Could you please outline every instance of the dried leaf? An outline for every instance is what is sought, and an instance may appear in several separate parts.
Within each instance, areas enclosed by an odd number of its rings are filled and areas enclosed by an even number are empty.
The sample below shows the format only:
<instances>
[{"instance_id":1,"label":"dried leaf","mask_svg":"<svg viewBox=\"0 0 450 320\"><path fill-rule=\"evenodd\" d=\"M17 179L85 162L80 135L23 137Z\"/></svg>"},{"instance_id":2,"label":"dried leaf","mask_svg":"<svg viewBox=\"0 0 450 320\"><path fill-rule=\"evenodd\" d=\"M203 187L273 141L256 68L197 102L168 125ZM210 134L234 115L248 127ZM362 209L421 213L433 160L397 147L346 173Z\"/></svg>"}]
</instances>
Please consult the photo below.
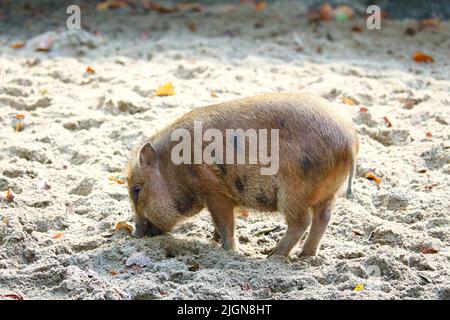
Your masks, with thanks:
<instances>
[{"instance_id":1,"label":"dried leaf","mask_svg":"<svg viewBox=\"0 0 450 320\"><path fill-rule=\"evenodd\" d=\"M239 211L239 215L242 217L248 217L249 215L249 214L248 210L243 209Z\"/></svg>"},{"instance_id":2,"label":"dried leaf","mask_svg":"<svg viewBox=\"0 0 450 320\"><path fill-rule=\"evenodd\" d=\"M1 298L8 298L16 300L24 300L23 296L17 293L14 293L10 294L0 295Z\"/></svg>"},{"instance_id":3,"label":"dried leaf","mask_svg":"<svg viewBox=\"0 0 450 320\"><path fill-rule=\"evenodd\" d=\"M333 16L333 10L330 4L326 3L324 3L320 8L319 12L319 16L320 20L331 20Z\"/></svg>"},{"instance_id":4,"label":"dried leaf","mask_svg":"<svg viewBox=\"0 0 450 320\"><path fill-rule=\"evenodd\" d=\"M415 105L419 104L422 100L421 99L405 98L400 98L399 100L402 104L403 102L403 108L406 109L412 109Z\"/></svg>"},{"instance_id":5,"label":"dried leaf","mask_svg":"<svg viewBox=\"0 0 450 320\"><path fill-rule=\"evenodd\" d=\"M439 185L439 184L435 182L433 183L425 184L424 188L426 189L424 190L430 190L434 188L432 187Z\"/></svg>"},{"instance_id":6,"label":"dried leaf","mask_svg":"<svg viewBox=\"0 0 450 320\"><path fill-rule=\"evenodd\" d=\"M365 174L365 177L370 180L374 181L378 184L381 184L382 180L381 178L377 177L374 173L370 172L369 172Z\"/></svg>"},{"instance_id":7,"label":"dried leaf","mask_svg":"<svg viewBox=\"0 0 450 320\"><path fill-rule=\"evenodd\" d=\"M95 72L95 71L92 67L88 66L86 69L86 73L94 74Z\"/></svg>"},{"instance_id":8,"label":"dried leaf","mask_svg":"<svg viewBox=\"0 0 450 320\"><path fill-rule=\"evenodd\" d=\"M426 63L430 62L433 63L435 62L432 56L426 54L420 51L417 51L413 54L412 59L415 61L419 63Z\"/></svg>"},{"instance_id":9,"label":"dried leaf","mask_svg":"<svg viewBox=\"0 0 450 320\"><path fill-rule=\"evenodd\" d=\"M62 232L58 233L52 236L52 239L57 239L61 238L64 234L65 233Z\"/></svg>"},{"instance_id":10,"label":"dried leaf","mask_svg":"<svg viewBox=\"0 0 450 320\"><path fill-rule=\"evenodd\" d=\"M353 291L358 292L362 291L365 287L364 284L358 283L355 287Z\"/></svg>"},{"instance_id":11,"label":"dried leaf","mask_svg":"<svg viewBox=\"0 0 450 320\"><path fill-rule=\"evenodd\" d=\"M188 270L191 271L198 271L200 267L199 263L198 262L194 262L193 264L189 266Z\"/></svg>"},{"instance_id":12,"label":"dried leaf","mask_svg":"<svg viewBox=\"0 0 450 320\"><path fill-rule=\"evenodd\" d=\"M11 43L10 48L15 49L20 49L24 47L25 45L25 43L23 42L17 42L12 44Z\"/></svg>"},{"instance_id":13,"label":"dried leaf","mask_svg":"<svg viewBox=\"0 0 450 320\"><path fill-rule=\"evenodd\" d=\"M125 181L124 180L119 178L116 176L109 176L108 178L109 180L118 184L125 184Z\"/></svg>"},{"instance_id":14,"label":"dried leaf","mask_svg":"<svg viewBox=\"0 0 450 320\"><path fill-rule=\"evenodd\" d=\"M248 282L242 283L241 287L243 289L241 290L248 291L252 289L250 284Z\"/></svg>"},{"instance_id":15,"label":"dried leaf","mask_svg":"<svg viewBox=\"0 0 450 320\"><path fill-rule=\"evenodd\" d=\"M364 107L360 107L359 112L363 113L368 112L368 109Z\"/></svg>"},{"instance_id":16,"label":"dried leaf","mask_svg":"<svg viewBox=\"0 0 450 320\"><path fill-rule=\"evenodd\" d=\"M351 231L356 235L359 236L363 236L363 233L357 230L355 230Z\"/></svg>"},{"instance_id":17,"label":"dried leaf","mask_svg":"<svg viewBox=\"0 0 450 320\"><path fill-rule=\"evenodd\" d=\"M128 6L127 2L122 0L107 0L103 2L97 4L96 9L100 11L103 11L109 9L109 8L114 9L123 8Z\"/></svg>"},{"instance_id":18,"label":"dried leaf","mask_svg":"<svg viewBox=\"0 0 450 320\"><path fill-rule=\"evenodd\" d=\"M9 218L7 217L3 217L2 221L5 225L9 225Z\"/></svg>"},{"instance_id":19,"label":"dried leaf","mask_svg":"<svg viewBox=\"0 0 450 320\"><path fill-rule=\"evenodd\" d=\"M392 123L387 116L384 116L383 119L387 127L390 128L393 126Z\"/></svg>"},{"instance_id":20,"label":"dried leaf","mask_svg":"<svg viewBox=\"0 0 450 320\"><path fill-rule=\"evenodd\" d=\"M343 98L342 102L347 105L355 105L355 101L352 99L347 97L343 97Z\"/></svg>"},{"instance_id":21,"label":"dried leaf","mask_svg":"<svg viewBox=\"0 0 450 320\"><path fill-rule=\"evenodd\" d=\"M163 6L157 3L149 2L148 5L148 9L155 11L162 14L174 13L177 12L177 8L173 7L171 8Z\"/></svg>"},{"instance_id":22,"label":"dried leaf","mask_svg":"<svg viewBox=\"0 0 450 320\"><path fill-rule=\"evenodd\" d=\"M218 97L217 93L215 91L211 91L210 93L211 97L215 97L214 98Z\"/></svg>"},{"instance_id":23,"label":"dried leaf","mask_svg":"<svg viewBox=\"0 0 450 320\"><path fill-rule=\"evenodd\" d=\"M128 233L131 234L133 230L133 227L131 223L127 221L120 221L116 223L115 228L116 231L124 230Z\"/></svg>"},{"instance_id":24,"label":"dried leaf","mask_svg":"<svg viewBox=\"0 0 450 320\"><path fill-rule=\"evenodd\" d=\"M180 3L175 6L175 9L182 12L186 12L190 11L195 12L202 12L203 8L201 4L199 3Z\"/></svg>"},{"instance_id":25,"label":"dried leaf","mask_svg":"<svg viewBox=\"0 0 450 320\"><path fill-rule=\"evenodd\" d=\"M25 126L25 124L21 121L19 121L15 123L15 130L16 132L20 132L24 130Z\"/></svg>"},{"instance_id":26,"label":"dried leaf","mask_svg":"<svg viewBox=\"0 0 450 320\"><path fill-rule=\"evenodd\" d=\"M267 7L267 2L265 1L257 1L259 2L255 3L255 10L258 12L264 11Z\"/></svg>"},{"instance_id":27,"label":"dried leaf","mask_svg":"<svg viewBox=\"0 0 450 320\"><path fill-rule=\"evenodd\" d=\"M155 90L155 95L160 97L167 96L175 95L175 92L173 84L169 82L162 86L158 87L156 91Z\"/></svg>"},{"instance_id":28,"label":"dried leaf","mask_svg":"<svg viewBox=\"0 0 450 320\"><path fill-rule=\"evenodd\" d=\"M110 271L110 273L111 275L116 276L118 274L117 270L113 269Z\"/></svg>"},{"instance_id":29,"label":"dried leaf","mask_svg":"<svg viewBox=\"0 0 450 320\"><path fill-rule=\"evenodd\" d=\"M190 22L186 25L188 29L188 30L193 33L197 32L197 27L195 23L191 22Z\"/></svg>"},{"instance_id":30,"label":"dried leaf","mask_svg":"<svg viewBox=\"0 0 450 320\"><path fill-rule=\"evenodd\" d=\"M19 120L23 120L25 117L25 115L23 114L17 114L16 113L15 118Z\"/></svg>"},{"instance_id":31,"label":"dried leaf","mask_svg":"<svg viewBox=\"0 0 450 320\"><path fill-rule=\"evenodd\" d=\"M426 247L422 248L420 252L423 254L435 254L439 252L439 250L429 247Z\"/></svg>"},{"instance_id":32,"label":"dried leaf","mask_svg":"<svg viewBox=\"0 0 450 320\"><path fill-rule=\"evenodd\" d=\"M40 41L40 42L35 50L35 51L44 52L48 52L52 49L53 43L53 39L49 37L48 37L44 39Z\"/></svg>"},{"instance_id":33,"label":"dried leaf","mask_svg":"<svg viewBox=\"0 0 450 320\"><path fill-rule=\"evenodd\" d=\"M9 202L13 202L15 197L11 190L9 188L6 193L6 200Z\"/></svg>"},{"instance_id":34,"label":"dried leaf","mask_svg":"<svg viewBox=\"0 0 450 320\"><path fill-rule=\"evenodd\" d=\"M431 132L429 131L426 132L426 137L428 138L432 138L433 136Z\"/></svg>"},{"instance_id":35,"label":"dried leaf","mask_svg":"<svg viewBox=\"0 0 450 320\"><path fill-rule=\"evenodd\" d=\"M424 19L420 21L420 26L423 27L431 27L435 28L440 26L441 22L441 20L437 18L427 18L429 19Z\"/></svg>"},{"instance_id":36,"label":"dried leaf","mask_svg":"<svg viewBox=\"0 0 450 320\"><path fill-rule=\"evenodd\" d=\"M352 26L351 31L354 32L361 32L364 30L359 26Z\"/></svg>"}]
</instances>

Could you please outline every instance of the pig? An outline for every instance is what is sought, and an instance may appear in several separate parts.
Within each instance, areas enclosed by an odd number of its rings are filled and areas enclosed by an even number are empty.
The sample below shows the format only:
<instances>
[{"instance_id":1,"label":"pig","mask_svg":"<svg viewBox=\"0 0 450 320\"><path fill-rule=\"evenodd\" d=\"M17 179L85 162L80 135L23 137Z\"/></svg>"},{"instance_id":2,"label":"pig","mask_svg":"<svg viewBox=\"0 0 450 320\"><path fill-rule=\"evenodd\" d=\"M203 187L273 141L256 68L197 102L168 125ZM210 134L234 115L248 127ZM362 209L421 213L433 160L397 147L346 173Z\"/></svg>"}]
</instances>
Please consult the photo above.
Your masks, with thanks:
<instances>
[{"instance_id":1,"label":"pig","mask_svg":"<svg viewBox=\"0 0 450 320\"><path fill-rule=\"evenodd\" d=\"M309 227L309 232L301 252L301 256L312 256L317 254L321 240L329 223L333 206L343 184L348 178L347 195L352 195L352 185L359 145L359 139L350 122L344 117L327 100L308 93L270 93L193 109L151 137L145 139L133 149L124 170L127 180L129 194L135 215L135 228L134 235L138 237L159 235L169 232L183 221L193 216L206 207L211 215L214 226L214 239L221 241L224 250L236 250L234 207L246 207L262 212L281 212L286 221L287 229L269 256L287 257ZM272 135L267 145L278 145L278 170L271 174L262 174L263 164L247 162L243 164L229 163L219 156L214 163L173 163L173 150L181 140L173 139L173 132L180 128L195 137L195 123L201 123L203 132L211 128L226 136L226 130L233 128L278 131L278 140ZM237 157L237 142L234 138L232 153ZM195 150L188 150L187 159L194 154ZM245 148L244 153L248 157L250 148ZM207 141L202 141L202 147L208 145Z\"/></svg>"}]
</instances>

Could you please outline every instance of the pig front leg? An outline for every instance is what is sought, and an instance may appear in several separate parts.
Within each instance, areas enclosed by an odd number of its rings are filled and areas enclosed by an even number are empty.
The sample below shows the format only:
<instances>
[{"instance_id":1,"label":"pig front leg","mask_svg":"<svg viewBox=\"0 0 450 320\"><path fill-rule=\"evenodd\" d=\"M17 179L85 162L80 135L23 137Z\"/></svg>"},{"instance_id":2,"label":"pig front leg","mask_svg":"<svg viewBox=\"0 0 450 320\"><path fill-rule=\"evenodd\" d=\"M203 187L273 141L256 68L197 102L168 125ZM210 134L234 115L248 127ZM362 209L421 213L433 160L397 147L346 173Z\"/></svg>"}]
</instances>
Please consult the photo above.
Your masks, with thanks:
<instances>
[{"instance_id":1,"label":"pig front leg","mask_svg":"<svg viewBox=\"0 0 450 320\"><path fill-rule=\"evenodd\" d=\"M222 248L226 250L236 250L235 231L234 210L234 206L233 202L226 198L218 195L214 195L207 199L207 207L211 214L215 227L214 239L217 240L220 238L222 243Z\"/></svg>"}]
</instances>

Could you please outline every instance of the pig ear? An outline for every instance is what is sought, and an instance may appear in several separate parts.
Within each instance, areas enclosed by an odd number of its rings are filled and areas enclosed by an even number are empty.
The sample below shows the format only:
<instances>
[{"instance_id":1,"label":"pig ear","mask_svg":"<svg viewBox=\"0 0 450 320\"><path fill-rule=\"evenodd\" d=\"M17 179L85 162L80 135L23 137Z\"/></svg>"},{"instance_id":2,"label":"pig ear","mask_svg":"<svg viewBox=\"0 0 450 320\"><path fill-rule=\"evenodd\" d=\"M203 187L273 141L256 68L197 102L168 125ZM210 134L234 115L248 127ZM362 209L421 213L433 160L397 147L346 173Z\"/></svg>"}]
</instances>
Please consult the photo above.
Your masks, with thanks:
<instances>
[{"instance_id":1,"label":"pig ear","mask_svg":"<svg viewBox=\"0 0 450 320\"><path fill-rule=\"evenodd\" d=\"M139 160L141 167L145 167L150 166L155 163L155 162L157 158L157 152L154 146L150 143L146 143L141 149L140 151Z\"/></svg>"}]
</instances>

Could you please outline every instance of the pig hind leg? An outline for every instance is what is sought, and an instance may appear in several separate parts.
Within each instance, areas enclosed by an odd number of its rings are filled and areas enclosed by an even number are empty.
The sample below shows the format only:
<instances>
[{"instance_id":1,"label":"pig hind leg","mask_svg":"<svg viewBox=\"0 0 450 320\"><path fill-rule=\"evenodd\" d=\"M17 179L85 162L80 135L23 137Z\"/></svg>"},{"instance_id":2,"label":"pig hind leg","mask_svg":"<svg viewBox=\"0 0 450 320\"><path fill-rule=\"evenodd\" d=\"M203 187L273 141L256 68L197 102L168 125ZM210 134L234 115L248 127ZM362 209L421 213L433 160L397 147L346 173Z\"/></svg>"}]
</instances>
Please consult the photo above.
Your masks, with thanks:
<instances>
[{"instance_id":1,"label":"pig hind leg","mask_svg":"<svg viewBox=\"0 0 450 320\"><path fill-rule=\"evenodd\" d=\"M307 238L304 244L302 251L301 256L312 256L316 255L320 245L321 240L326 230L330 220L331 216L331 212L335 197L333 197L322 202L317 205L313 208L313 215L311 227Z\"/></svg>"},{"instance_id":2,"label":"pig hind leg","mask_svg":"<svg viewBox=\"0 0 450 320\"><path fill-rule=\"evenodd\" d=\"M210 212L215 226L214 239L217 240L220 238L222 243L222 247L226 250L236 250L235 232L234 209L234 203L228 199L224 197L219 195L215 195L210 197L207 201L207 207Z\"/></svg>"},{"instance_id":3,"label":"pig hind leg","mask_svg":"<svg viewBox=\"0 0 450 320\"><path fill-rule=\"evenodd\" d=\"M293 212L283 212L286 216L286 220L288 227L285 233L278 243L274 250L268 256L283 256L287 257L295 245L297 244L304 234L310 223L310 219L307 206L304 207Z\"/></svg>"}]
</instances>

